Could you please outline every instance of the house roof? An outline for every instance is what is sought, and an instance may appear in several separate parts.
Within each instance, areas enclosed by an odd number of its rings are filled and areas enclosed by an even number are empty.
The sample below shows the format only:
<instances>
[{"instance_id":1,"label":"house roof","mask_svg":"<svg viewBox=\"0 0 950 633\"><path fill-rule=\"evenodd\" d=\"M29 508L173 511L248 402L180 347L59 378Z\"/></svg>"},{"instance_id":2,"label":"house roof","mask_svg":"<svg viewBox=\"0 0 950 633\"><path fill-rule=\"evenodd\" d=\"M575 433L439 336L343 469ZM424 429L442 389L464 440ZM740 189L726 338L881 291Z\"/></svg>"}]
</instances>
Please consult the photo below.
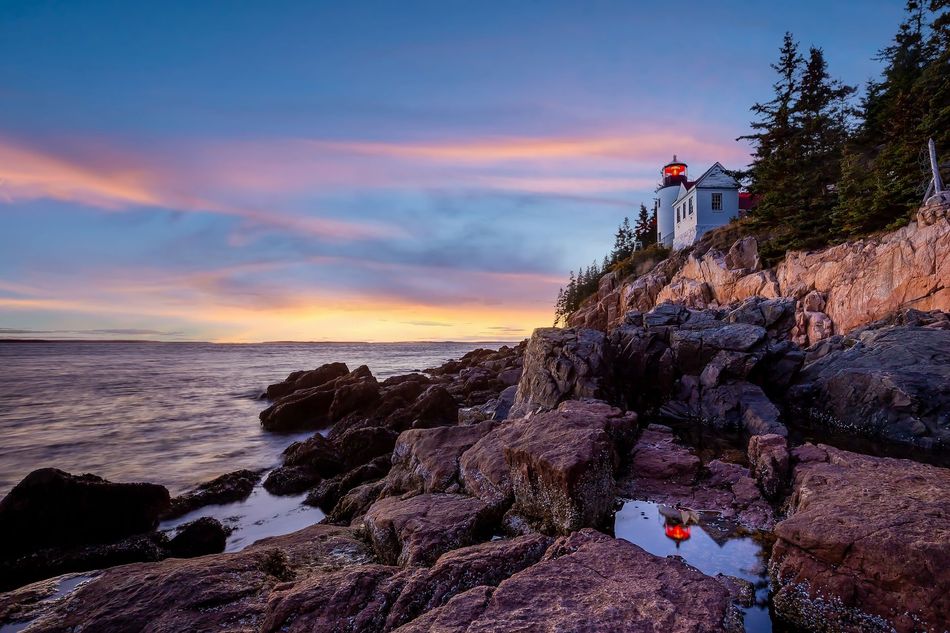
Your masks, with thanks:
<instances>
[{"instance_id":1,"label":"house roof","mask_svg":"<svg viewBox=\"0 0 950 633\"><path fill-rule=\"evenodd\" d=\"M688 181L681 185L683 188L674 203L675 204L679 202L682 198L695 188L701 188L704 180L717 168L725 173L726 171L723 165L717 161L711 166L697 179L693 181ZM738 182L734 185L738 188Z\"/></svg>"}]
</instances>

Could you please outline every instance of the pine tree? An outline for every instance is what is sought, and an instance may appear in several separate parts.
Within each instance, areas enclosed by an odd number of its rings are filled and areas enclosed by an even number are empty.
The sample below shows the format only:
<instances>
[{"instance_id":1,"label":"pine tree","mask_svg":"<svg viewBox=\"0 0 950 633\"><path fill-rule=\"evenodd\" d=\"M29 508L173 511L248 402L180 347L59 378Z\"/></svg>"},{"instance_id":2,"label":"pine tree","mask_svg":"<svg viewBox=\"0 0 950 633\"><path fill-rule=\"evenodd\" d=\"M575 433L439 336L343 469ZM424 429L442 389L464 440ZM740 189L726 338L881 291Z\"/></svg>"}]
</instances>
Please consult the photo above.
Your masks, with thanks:
<instances>
[{"instance_id":1,"label":"pine tree","mask_svg":"<svg viewBox=\"0 0 950 633\"><path fill-rule=\"evenodd\" d=\"M786 237L783 245L795 248L819 246L827 242L837 201L837 185L840 179L843 149L849 133L849 123L853 111L847 100L855 91L855 87L847 86L829 76L823 52L820 48L811 47L801 78L798 98L793 106L791 119L793 124L795 156L786 167L790 177L788 197L785 201L786 213Z\"/></svg>"},{"instance_id":2,"label":"pine tree","mask_svg":"<svg viewBox=\"0 0 950 633\"><path fill-rule=\"evenodd\" d=\"M566 315L565 295L564 288L562 287L559 289L555 304L555 314L553 326L557 328L559 324Z\"/></svg>"},{"instance_id":3,"label":"pine tree","mask_svg":"<svg viewBox=\"0 0 950 633\"><path fill-rule=\"evenodd\" d=\"M651 214L647 209L645 205L641 203L636 225L635 230L635 238L645 247L656 242L656 223L655 212Z\"/></svg>"},{"instance_id":4,"label":"pine tree","mask_svg":"<svg viewBox=\"0 0 950 633\"><path fill-rule=\"evenodd\" d=\"M930 110L924 86L926 73L938 52L925 38L925 8L920 0L907 0L906 17L900 26L892 44L880 52L880 59L886 63L881 82L870 82L862 106L863 122L849 146L843 160L840 202L836 211L836 228L845 235L859 235L902 224L919 205L926 172L925 146L927 139L925 116L929 110L939 112L939 103L935 110ZM946 2L939 0L933 6L937 9Z\"/></svg>"},{"instance_id":5,"label":"pine tree","mask_svg":"<svg viewBox=\"0 0 950 633\"><path fill-rule=\"evenodd\" d=\"M788 218L789 200L793 192L793 174L788 173L788 167L796 158L798 137L793 120L793 110L800 91L800 73L802 60L792 34L787 32L784 37L778 62L770 65L780 77L773 85L774 97L770 102L754 104L751 109L758 119L751 123L754 134L742 136L737 140L751 140L754 146L753 161L747 173L749 191L759 198L759 203L751 217L759 226L776 227Z\"/></svg>"},{"instance_id":6,"label":"pine tree","mask_svg":"<svg viewBox=\"0 0 950 633\"><path fill-rule=\"evenodd\" d=\"M925 113L921 122L922 136L933 138L937 146L941 161L950 156L950 0L931 0L929 7L934 14L930 27L930 35L926 44L930 62L921 74L918 87L924 101Z\"/></svg>"},{"instance_id":7,"label":"pine tree","mask_svg":"<svg viewBox=\"0 0 950 633\"><path fill-rule=\"evenodd\" d=\"M624 259L630 256L634 249L635 243L635 236L628 217L624 217L621 229L624 235Z\"/></svg>"}]
</instances>

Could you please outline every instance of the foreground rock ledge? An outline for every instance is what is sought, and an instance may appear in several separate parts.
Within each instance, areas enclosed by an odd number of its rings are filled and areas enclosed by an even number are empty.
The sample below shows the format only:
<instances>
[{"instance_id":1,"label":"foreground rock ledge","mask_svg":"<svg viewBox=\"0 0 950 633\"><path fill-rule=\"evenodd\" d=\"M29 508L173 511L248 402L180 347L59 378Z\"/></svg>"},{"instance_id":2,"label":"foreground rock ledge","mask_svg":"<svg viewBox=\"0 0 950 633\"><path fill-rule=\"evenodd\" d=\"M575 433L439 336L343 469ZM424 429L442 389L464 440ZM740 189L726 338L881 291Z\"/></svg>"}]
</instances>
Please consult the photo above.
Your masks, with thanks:
<instances>
[{"instance_id":1,"label":"foreground rock ledge","mask_svg":"<svg viewBox=\"0 0 950 633\"><path fill-rule=\"evenodd\" d=\"M548 551L542 561L510 577L496 587L479 586L458 595L442 607L432 610L396 631L400 633L483 633L505 631L584 631L684 632L743 631L742 618L732 604L729 593L722 584L675 559L657 557L626 541L614 539L588 528L573 535L559 539Z\"/></svg>"},{"instance_id":2,"label":"foreground rock ledge","mask_svg":"<svg viewBox=\"0 0 950 633\"><path fill-rule=\"evenodd\" d=\"M778 589L774 599L775 609L784 617L810 630L859 631L945 631L950 624L950 470L909 461L865 456L822 445L805 445L793 451L798 463L794 470L794 492L790 502L791 516L776 526L776 541L769 567Z\"/></svg>"}]
</instances>

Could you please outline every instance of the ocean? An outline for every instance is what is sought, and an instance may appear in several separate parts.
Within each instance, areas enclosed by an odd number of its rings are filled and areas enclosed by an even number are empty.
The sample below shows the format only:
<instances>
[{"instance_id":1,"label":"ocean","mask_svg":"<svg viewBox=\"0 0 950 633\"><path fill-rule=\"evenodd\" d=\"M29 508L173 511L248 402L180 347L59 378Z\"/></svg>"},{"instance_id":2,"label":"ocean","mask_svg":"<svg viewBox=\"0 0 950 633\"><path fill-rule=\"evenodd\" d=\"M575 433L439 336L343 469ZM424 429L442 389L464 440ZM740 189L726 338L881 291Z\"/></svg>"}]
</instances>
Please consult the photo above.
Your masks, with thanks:
<instances>
[{"instance_id":1,"label":"ocean","mask_svg":"<svg viewBox=\"0 0 950 633\"><path fill-rule=\"evenodd\" d=\"M314 368L328 362L343 361L352 369L365 363L378 379L438 365L478 347L497 348L506 343L292 343L234 344L66 341L44 342L0 342L0 498L33 469L52 466L75 474L93 473L117 482L145 481L165 485L173 496L216 476L242 468L268 468L278 464L281 451L292 442L311 433L281 434L261 430L257 414L269 403L258 398L268 384L284 379L291 371Z\"/></svg>"}]
</instances>

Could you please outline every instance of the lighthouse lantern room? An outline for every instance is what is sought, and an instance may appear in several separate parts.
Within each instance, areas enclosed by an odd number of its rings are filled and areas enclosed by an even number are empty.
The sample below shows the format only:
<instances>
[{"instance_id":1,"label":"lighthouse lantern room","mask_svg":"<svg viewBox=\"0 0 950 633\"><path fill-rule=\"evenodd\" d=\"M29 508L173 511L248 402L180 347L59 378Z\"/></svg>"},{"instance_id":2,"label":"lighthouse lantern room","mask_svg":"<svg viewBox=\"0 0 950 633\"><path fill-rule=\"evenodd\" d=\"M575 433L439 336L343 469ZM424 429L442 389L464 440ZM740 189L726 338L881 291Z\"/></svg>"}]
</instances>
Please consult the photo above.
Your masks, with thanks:
<instances>
[{"instance_id":1,"label":"lighthouse lantern room","mask_svg":"<svg viewBox=\"0 0 950 633\"><path fill-rule=\"evenodd\" d=\"M657 190L657 204L656 215L657 219L658 243L668 247L672 247L674 236L674 217L673 204L678 196L680 184L687 184L687 164L678 161L674 153L672 161L664 166L661 172L661 182Z\"/></svg>"}]
</instances>

